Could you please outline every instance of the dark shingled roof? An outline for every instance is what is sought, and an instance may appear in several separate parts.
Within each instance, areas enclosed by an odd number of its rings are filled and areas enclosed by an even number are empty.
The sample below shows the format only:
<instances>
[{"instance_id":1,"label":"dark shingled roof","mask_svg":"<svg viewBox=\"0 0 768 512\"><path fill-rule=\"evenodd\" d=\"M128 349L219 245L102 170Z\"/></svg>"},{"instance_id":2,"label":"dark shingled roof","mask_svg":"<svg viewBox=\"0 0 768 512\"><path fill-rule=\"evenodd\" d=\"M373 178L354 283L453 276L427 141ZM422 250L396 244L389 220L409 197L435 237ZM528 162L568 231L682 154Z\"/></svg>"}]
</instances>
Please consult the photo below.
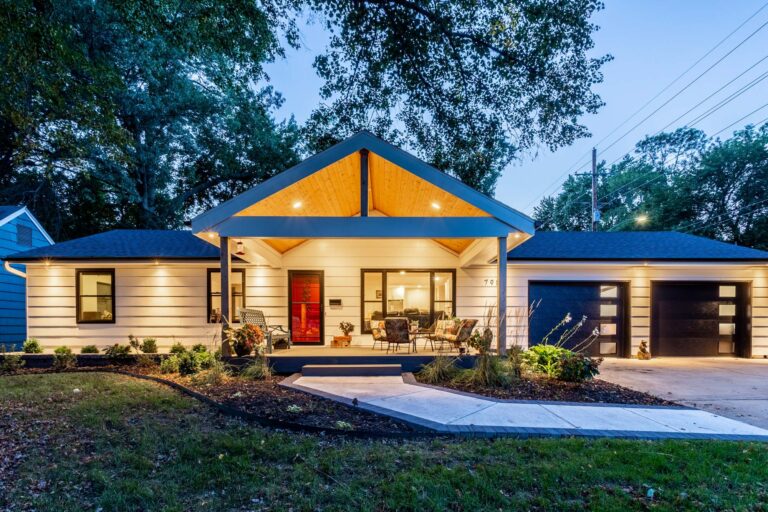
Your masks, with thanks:
<instances>
[{"instance_id":1,"label":"dark shingled roof","mask_svg":"<svg viewBox=\"0 0 768 512\"><path fill-rule=\"evenodd\" d=\"M0 205L0 220L2 220L10 215L23 208L23 206Z\"/></svg>"},{"instance_id":2,"label":"dark shingled roof","mask_svg":"<svg viewBox=\"0 0 768 512\"><path fill-rule=\"evenodd\" d=\"M662 261L768 261L768 252L735 245L697 236L674 232L537 232L533 237L508 252L508 260L515 261L529 260L554 261L627 261L631 260Z\"/></svg>"},{"instance_id":3,"label":"dark shingled roof","mask_svg":"<svg viewBox=\"0 0 768 512\"><path fill-rule=\"evenodd\" d=\"M34 261L43 259L72 260L151 259L159 258L166 259L219 259L219 248L195 236L190 231L156 230L114 230L9 255L5 259L12 261Z\"/></svg>"}]
</instances>

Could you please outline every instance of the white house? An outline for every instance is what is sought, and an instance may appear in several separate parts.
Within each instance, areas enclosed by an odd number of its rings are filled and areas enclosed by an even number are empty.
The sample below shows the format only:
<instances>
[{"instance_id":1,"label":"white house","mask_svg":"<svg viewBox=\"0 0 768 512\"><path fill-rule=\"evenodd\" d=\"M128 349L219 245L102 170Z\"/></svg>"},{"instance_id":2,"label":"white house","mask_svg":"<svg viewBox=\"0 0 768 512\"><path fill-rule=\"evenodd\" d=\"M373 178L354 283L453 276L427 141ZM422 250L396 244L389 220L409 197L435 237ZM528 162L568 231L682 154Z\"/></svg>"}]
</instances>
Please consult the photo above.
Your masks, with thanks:
<instances>
[{"instance_id":1,"label":"white house","mask_svg":"<svg viewBox=\"0 0 768 512\"><path fill-rule=\"evenodd\" d=\"M476 191L405 152L364 131L193 219L191 231L118 230L11 255L7 260L26 264L28 333L49 350L62 344L77 348L125 341L129 335L157 338L161 351L177 341L187 344L210 341L220 335L222 315L236 324L240 307L264 311L269 322L289 326L295 355L305 346L328 347L342 320L355 324L353 345L371 347L370 321L400 315L425 328L441 316L482 319L489 307L496 311L492 324L499 347L536 343L569 312L575 321L585 315L584 334L597 328L601 335L589 351L606 356L631 357L646 339L655 355L768 356L768 253L678 233L535 233L533 219ZM529 305L538 305L529 322Z\"/></svg>"}]
</instances>

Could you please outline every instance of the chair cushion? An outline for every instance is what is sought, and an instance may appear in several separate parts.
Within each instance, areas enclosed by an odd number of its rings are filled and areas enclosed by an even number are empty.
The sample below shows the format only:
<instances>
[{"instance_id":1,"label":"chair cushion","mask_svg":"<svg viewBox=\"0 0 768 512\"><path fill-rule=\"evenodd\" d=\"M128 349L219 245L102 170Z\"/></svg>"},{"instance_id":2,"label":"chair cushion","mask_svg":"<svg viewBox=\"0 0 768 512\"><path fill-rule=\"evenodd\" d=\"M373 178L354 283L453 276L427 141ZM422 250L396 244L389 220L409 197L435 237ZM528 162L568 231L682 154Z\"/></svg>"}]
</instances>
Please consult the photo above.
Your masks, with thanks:
<instances>
[{"instance_id":1,"label":"chair cushion","mask_svg":"<svg viewBox=\"0 0 768 512\"><path fill-rule=\"evenodd\" d=\"M445 330L445 334L455 334L458 332L459 326L456 321L452 320L448 320L446 324Z\"/></svg>"}]
</instances>

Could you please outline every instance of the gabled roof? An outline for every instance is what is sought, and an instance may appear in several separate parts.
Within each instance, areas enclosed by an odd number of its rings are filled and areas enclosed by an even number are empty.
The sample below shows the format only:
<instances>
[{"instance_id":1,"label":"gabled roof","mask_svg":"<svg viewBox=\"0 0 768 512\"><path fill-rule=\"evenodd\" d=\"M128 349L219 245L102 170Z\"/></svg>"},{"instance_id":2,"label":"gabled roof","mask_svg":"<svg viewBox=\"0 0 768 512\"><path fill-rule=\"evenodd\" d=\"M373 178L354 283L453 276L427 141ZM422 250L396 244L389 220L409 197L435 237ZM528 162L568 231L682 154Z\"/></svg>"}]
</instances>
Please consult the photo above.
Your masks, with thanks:
<instances>
[{"instance_id":1,"label":"gabled roof","mask_svg":"<svg viewBox=\"0 0 768 512\"><path fill-rule=\"evenodd\" d=\"M697 236L675 232L539 232L533 237L508 252L508 261L700 261L707 262L730 261L768 261L768 252L735 245Z\"/></svg>"},{"instance_id":2,"label":"gabled roof","mask_svg":"<svg viewBox=\"0 0 768 512\"><path fill-rule=\"evenodd\" d=\"M4 225L16 218L24 214L26 214L42 235L50 244L54 244L55 242L27 207L22 205L0 205L0 226Z\"/></svg>"},{"instance_id":3,"label":"gabled roof","mask_svg":"<svg viewBox=\"0 0 768 512\"><path fill-rule=\"evenodd\" d=\"M114 230L106 232L9 255L4 259L14 262L36 261L48 259L57 260L133 260L156 259L203 260L219 260L219 248L195 236L190 231L158 230Z\"/></svg>"},{"instance_id":4,"label":"gabled roof","mask_svg":"<svg viewBox=\"0 0 768 512\"><path fill-rule=\"evenodd\" d=\"M510 232L535 233L533 220L520 212L478 191L410 154L364 130L239 195L192 219L192 232L217 231L217 226L235 216L332 217L350 217L360 213L361 189L367 188L367 203L371 210L388 217L492 217L509 226ZM359 155L360 150L367 150L369 176L361 184L361 161ZM290 204L315 203L306 213L292 209ZM438 197L435 211L430 208Z\"/></svg>"}]
</instances>

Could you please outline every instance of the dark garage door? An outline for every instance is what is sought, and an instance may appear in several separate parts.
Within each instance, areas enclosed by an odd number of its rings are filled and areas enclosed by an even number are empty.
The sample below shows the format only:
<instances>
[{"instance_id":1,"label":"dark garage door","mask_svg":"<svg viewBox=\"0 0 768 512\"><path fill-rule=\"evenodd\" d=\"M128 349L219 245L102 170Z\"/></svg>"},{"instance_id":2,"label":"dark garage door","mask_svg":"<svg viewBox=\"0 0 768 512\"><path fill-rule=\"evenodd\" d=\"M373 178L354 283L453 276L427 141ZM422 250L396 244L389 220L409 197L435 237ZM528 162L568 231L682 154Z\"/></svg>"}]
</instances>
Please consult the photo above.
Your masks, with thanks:
<instances>
[{"instance_id":1,"label":"dark garage door","mask_svg":"<svg viewBox=\"0 0 768 512\"><path fill-rule=\"evenodd\" d=\"M571 328L584 316L588 317L583 326L564 346L568 348L576 348L596 328L600 330L601 336L583 351L594 356L625 356L625 341L627 337L626 320L626 284L615 282L529 282L529 300L538 306L529 321L529 345L540 344L547 335L568 313L573 318L571 322L556 330L549 335L548 343L555 344L565 331Z\"/></svg>"},{"instance_id":2,"label":"dark garage door","mask_svg":"<svg viewBox=\"0 0 768 512\"><path fill-rule=\"evenodd\" d=\"M705 282L653 282L651 293L652 308L651 313L651 355L662 356L737 356L748 357L748 317L747 313L749 288L747 283Z\"/></svg>"}]
</instances>

